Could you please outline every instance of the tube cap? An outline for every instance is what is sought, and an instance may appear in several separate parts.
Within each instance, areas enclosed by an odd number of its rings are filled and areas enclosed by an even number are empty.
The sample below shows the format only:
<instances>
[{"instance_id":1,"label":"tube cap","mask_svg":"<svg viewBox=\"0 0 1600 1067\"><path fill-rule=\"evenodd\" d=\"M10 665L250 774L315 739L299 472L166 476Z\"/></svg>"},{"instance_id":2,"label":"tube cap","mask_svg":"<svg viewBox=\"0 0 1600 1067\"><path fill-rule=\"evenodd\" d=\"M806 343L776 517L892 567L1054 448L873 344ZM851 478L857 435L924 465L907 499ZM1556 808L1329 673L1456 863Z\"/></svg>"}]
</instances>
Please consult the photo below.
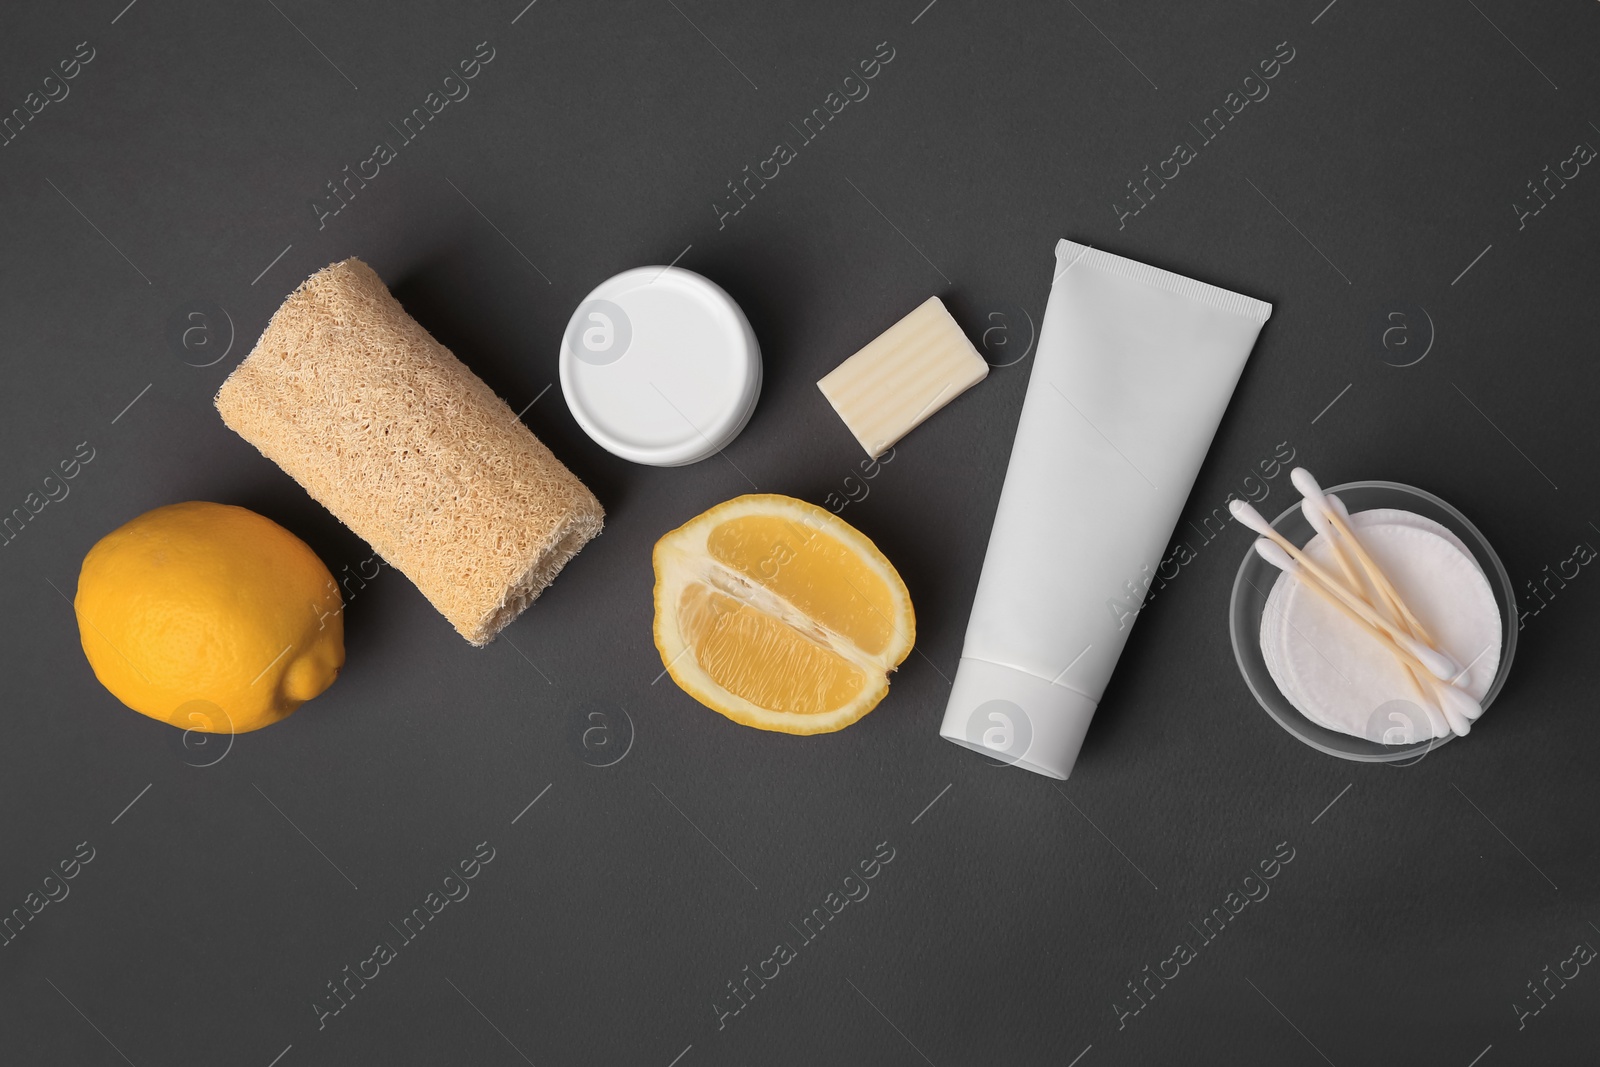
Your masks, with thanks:
<instances>
[{"instance_id":1,"label":"tube cap","mask_svg":"<svg viewBox=\"0 0 1600 1067\"><path fill-rule=\"evenodd\" d=\"M1012 667L970 657L961 658L940 732L946 739L1006 763L1059 780L1068 779L1098 703L1075 690Z\"/></svg>"}]
</instances>

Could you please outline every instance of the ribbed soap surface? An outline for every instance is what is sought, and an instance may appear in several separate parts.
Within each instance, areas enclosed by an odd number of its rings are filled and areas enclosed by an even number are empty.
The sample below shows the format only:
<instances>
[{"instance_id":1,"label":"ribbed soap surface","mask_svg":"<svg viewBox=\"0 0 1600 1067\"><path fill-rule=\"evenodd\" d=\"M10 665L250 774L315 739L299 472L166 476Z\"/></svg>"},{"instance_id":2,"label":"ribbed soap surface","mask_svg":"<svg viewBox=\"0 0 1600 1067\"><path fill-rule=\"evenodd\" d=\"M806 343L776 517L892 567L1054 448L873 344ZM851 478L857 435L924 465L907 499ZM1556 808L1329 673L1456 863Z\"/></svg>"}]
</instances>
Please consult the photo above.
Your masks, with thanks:
<instances>
[{"instance_id":1,"label":"ribbed soap surface","mask_svg":"<svg viewBox=\"0 0 1600 1067\"><path fill-rule=\"evenodd\" d=\"M979 355L938 297L930 298L820 380L817 385L867 453L875 459L923 421L987 375L988 363Z\"/></svg>"}]
</instances>

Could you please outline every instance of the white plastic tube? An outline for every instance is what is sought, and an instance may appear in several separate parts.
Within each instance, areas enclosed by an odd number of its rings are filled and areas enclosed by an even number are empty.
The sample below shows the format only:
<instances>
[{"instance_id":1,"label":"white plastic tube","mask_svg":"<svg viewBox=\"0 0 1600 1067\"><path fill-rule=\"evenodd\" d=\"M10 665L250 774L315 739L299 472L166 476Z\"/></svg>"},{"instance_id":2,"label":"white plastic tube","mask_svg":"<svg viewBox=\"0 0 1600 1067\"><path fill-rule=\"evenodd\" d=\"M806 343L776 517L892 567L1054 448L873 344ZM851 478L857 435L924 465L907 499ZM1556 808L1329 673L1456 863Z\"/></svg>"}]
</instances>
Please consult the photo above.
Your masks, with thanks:
<instances>
[{"instance_id":1,"label":"white plastic tube","mask_svg":"<svg viewBox=\"0 0 1600 1067\"><path fill-rule=\"evenodd\" d=\"M941 735L997 759L1058 779L1067 779L1154 573L1257 336L1272 309L1267 303L1063 239L1056 248L1057 265L1023 408Z\"/></svg>"}]
</instances>

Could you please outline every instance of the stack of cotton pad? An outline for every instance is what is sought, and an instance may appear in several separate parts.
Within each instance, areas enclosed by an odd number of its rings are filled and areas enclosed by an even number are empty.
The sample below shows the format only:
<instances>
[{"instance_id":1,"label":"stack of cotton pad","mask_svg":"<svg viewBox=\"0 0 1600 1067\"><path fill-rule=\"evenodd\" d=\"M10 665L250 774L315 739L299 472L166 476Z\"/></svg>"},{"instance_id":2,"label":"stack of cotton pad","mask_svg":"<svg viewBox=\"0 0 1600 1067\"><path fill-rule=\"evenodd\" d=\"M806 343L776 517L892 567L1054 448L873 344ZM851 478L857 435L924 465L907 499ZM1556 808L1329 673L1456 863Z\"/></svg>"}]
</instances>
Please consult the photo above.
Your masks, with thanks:
<instances>
[{"instance_id":1,"label":"stack of cotton pad","mask_svg":"<svg viewBox=\"0 0 1600 1067\"><path fill-rule=\"evenodd\" d=\"M1420 701L1403 667L1376 641L1293 576L1284 572L1271 589L1262 618L1260 640L1266 667L1282 693L1306 718L1326 728L1379 743L1396 743L1393 720L1381 710L1392 701ZM1362 544L1435 640L1436 647L1467 668L1459 687L1480 701L1497 675L1501 651L1501 617L1489 582L1463 542L1442 524L1404 510L1378 509L1355 513L1349 521ZM1329 573L1339 573L1333 550L1320 534L1301 549ZM1435 720L1433 737L1446 737L1450 730L1436 714L1420 721ZM1421 740L1413 734L1398 741Z\"/></svg>"}]
</instances>

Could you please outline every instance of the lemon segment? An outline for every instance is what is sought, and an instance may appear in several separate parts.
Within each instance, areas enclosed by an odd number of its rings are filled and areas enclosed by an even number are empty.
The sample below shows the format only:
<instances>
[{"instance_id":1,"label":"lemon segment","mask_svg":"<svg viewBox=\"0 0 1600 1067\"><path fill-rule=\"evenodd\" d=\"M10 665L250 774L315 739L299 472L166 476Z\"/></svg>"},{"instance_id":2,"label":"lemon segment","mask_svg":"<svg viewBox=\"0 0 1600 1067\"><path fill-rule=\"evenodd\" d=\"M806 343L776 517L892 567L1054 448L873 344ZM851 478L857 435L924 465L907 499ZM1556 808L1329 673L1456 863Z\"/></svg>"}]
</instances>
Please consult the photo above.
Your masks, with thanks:
<instances>
[{"instance_id":1,"label":"lemon segment","mask_svg":"<svg viewBox=\"0 0 1600 1067\"><path fill-rule=\"evenodd\" d=\"M877 568L856 550L829 533L797 523L793 517L755 514L730 519L714 527L706 541L710 556L780 597L820 625L836 631L869 655L881 654L894 640L895 593Z\"/></svg>"},{"instance_id":2,"label":"lemon segment","mask_svg":"<svg viewBox=\"0 0 1600 1067\"><path fill-rule=\"evenodd\" d=\"M843 728L872 710L888 691L888 674L902 662L915 641L915 622L908 592L896 571L869 539L828 511L789 496L747 495L718 505L661 538L655 549L655 640L667 670L683 690L706 706L743 725L796 734L831 732Z\"/></svg>"}]
</instances>

